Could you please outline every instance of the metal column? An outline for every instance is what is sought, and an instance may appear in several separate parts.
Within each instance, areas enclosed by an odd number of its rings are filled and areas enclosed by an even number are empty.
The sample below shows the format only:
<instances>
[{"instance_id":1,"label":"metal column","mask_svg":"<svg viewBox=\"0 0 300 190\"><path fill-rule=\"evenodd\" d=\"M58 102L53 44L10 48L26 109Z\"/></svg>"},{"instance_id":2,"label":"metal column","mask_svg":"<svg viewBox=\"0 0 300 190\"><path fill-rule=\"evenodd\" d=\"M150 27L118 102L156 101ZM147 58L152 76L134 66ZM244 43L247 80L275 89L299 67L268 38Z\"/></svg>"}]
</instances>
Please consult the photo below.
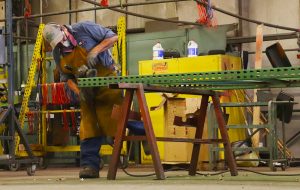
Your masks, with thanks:
<instances>
[{"instance_id":1,"label":"metal column","mask_svg":"<svg viewBox=\"0 0 300 190\"><path fill-rule=\"evenodd\" d=\"M6 31L7 37L6 35L7 49L7 55L8 75L8 101L9 107L13 110L7 110L9 111L8 120L9 131L10 135L14 136L15 132L15 124L14 120L13 115L14 97L14 74L13 76L14 68L13 47L13 31L12 24L13 26L12 11L12 0L6 0L5 2L6 10L5 8L6 24ZM14 152L15 148L14 138L10 141L9 147L10 153ZM10 155L12 159L15 159L15 155L14 153Z\"/></svg>"}]
</instances>

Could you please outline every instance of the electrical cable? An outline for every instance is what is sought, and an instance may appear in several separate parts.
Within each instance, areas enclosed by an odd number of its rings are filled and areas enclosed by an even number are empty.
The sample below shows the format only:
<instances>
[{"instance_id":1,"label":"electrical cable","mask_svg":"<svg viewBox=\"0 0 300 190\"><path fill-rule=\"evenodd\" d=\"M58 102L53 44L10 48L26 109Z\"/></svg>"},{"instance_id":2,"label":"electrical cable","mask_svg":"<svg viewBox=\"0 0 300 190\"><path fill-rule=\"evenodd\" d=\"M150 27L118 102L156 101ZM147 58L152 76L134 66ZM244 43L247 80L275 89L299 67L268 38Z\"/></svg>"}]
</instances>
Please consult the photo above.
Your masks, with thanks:
<instances>
[{"instance_id":1,"label":"electrical cable","mask_svg":"<svg viewBox=\"0 0 300 190\"><path fill-rule=\"evenodd\" d=\"M122 167L120 167L125 174L132 177L148 177L156 175L155 173L146 174L138 175L130 173L125 169L129 167L128 166L127 164L122 164L125 162L128 162L128 158L129 158L128 156L126 161L124 159L123 163L120 161L119 160L119 165Z\"/></svg>"},{"instance_id":2,"label":"electrical cable","mask_svg":"<svg viewBox=\"0 0 300 190\"><path fill-rule=\"evenodd\" d=\"M253 170L241 168L236 169L239 171L249 172L261 175L270 176L300 176L300 173L292 174L273 174L261 172L258 172ZM138 175L130 173L125 169L128 167L122 167L123 172L129 176L134 177L147 177L154 176L157 174L153 173ZM225 170L227 171L223 171L211 173L204 173L196 172L197 175L210 176L214 176L219 175L230 172L229 170ZM181 168L177 169L172 169L164 170L164 172L177 171L188 171L188 169L186 168Z\"/></svg>"},{"instance_id":3,"label":"electrical cable","mask_svg":"<svg viewBox=\"0 0 300 190\"><path fill-rule=\"evenodd\" d=\"M220 172L208 173L204 173L196 172L197 175L210 176L220 175L226 173L230 171L222 171Z\"/></svg>"},{"instance_id":4,"label":"electrical cable","mask_svg":"<svg viewBox=\"0 0 300 190\"><path fill-rule=\"evenodd\" d=\"M244 171L253 173L261 175L270 176L300 176L300 173L292 174L273 174L261 172L254 171L249 169L239 168L236 170L240 171ZM228 171L221 171L223 172L209 173L201 173L197 172L196 174L200 175L209 176L219 175L225 173L230 172Z\"/></svg>"},{"instance_id":5,"label":"electrical cable","mask_svg":"<svg viewBox=\"0 0 300 190\"><path fill-rule=\"evenodd\" d=\"M230 12L224 10L216 7L217 6L211 5L211 8L217 11L230 16L243 20L253 23L260 24L262 24L269 27L280 29L292 31L299 32L300 30L298 28L294 28L282 26L269 23L256 20L247 18ZM208 4L201 2L203 1L197 0L193 0L196 1L198 3L203 5L207 7L208 5Z\"/></svg>"},{"instance_id":6,"label":"electrical cable","mask_svg":"<svg viewBox=\"0 0 300 190\"><path fill-rule=\"evenodd\" d=\"M237 170L242 171L243 171L255 173L260 175L271 176L300 176L300 173L292 174L274 174L259 172L247 169L240 168Z\"/></svg>"},{"instance_id":7,"label":"electrical cable","mask_svg":"<svg viewBox=\"0 0 300 190\"><path fill-rule=\"evenodd\" d=\"M128 168L128 165L124 165L120 160L119 162L120 167L121 165L120 169L121 168L123 172L129 176L134 177L146 177L155 176L156 174L157 173L142 174L138 174L140 175L130 173L125 169ZM188 168L184 167L181 167L177 168L164 170L164 172L177 171L188 171ZM128 156L127 159L129 158ZM128 163L128 160L127 161Z\"/></svg>"},{"instance_id":8,"label":"electrical cable","mask_svg":"<svg viewBox=\"0 0 300 190\"><path fill-rule=\"evenodd\" d=\"M134 177L148 177L156 175L156 173L144 174L138 175L129 173L126 169L128 167L122 167L121 170L122 168L123 172L129 176ZM164 172L179 171L188 171L188 169L186 168L173 168L175 169L170 169L164 170Z\"/></svg>"},{"instance_id":9,"label":"electrical cable","mask_svg":"<svg viewBox=\"0 0 300 190\"><path fill-rule=\"evenodd\" d=\"M129 176L134 177L148 177L156 175L155 173L146 174L142 175L138 175L129 173L126 169L122 167L121 170L122 168L123 172Z\"/></svg>"}]
</instances>

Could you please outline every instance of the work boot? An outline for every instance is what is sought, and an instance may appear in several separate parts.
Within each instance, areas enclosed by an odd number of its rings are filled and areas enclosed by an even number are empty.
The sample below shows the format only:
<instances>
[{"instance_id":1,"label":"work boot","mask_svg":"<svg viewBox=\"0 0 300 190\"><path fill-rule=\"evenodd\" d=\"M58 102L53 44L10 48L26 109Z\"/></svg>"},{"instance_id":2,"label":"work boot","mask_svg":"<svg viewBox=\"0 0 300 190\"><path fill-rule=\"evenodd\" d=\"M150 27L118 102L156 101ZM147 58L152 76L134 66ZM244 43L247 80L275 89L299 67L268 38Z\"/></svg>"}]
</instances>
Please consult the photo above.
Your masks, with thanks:
<instances>
[{"instance_id":1,"label":"work boot","mask_svg":"<svg viewBox=\"0 0 300 190\"><path fill-rule=\"evenodd\" d=\"M99 171L93 168L86 166L82 168L79 173L79 178L99 178Z\"/></svg>"}]
</instances>

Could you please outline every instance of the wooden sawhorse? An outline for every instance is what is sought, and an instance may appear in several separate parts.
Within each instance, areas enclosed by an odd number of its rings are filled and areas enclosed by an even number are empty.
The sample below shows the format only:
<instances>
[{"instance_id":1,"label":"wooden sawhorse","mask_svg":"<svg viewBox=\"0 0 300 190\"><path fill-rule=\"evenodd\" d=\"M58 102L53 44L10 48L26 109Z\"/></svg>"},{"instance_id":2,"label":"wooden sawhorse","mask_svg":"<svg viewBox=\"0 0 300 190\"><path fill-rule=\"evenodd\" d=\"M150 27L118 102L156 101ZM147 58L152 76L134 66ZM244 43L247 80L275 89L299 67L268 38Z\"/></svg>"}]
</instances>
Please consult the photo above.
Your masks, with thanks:
<instances>
[{"instance_id":1,"label":"wooden sawhorse","mask_svg":"<svg viewBox=\"0 0 300 190\"><path fill-rule=\"evenodd\" d=\"M204 143L208 144L215 143L223 143L225 151L225 156L232 176L238 175L235 159L232 150L220 105L219 93L214 91L194 89L183 87L166 87L138 84L118 83L120 84L110 85L110 88L124 89L126 90L125 97L120 110L120 117L117 124L117 132L115 136L114 148L109 166L107 177L108 180L115 180L116 176L120 153L123 141L134 140L147 140L149 145L152 158L157 179L165 179L164 171L161 162L156 141L188 142L193 143L193 147L189 171L189 175L196 176L198 157L200 150L200 145ZM178 138L156 137L155 136L146 100L144 92L161 92L185 94L202 95L199 115L197 119L197 123L195 137L194 139ZM146 136L125 136L126 127L133 98L134 92L136 92L136 94L140 110L144 125ZM222 139L201 139L202 137L208 102L209 98L211 96Z\"/></svg>"}]
</instances>

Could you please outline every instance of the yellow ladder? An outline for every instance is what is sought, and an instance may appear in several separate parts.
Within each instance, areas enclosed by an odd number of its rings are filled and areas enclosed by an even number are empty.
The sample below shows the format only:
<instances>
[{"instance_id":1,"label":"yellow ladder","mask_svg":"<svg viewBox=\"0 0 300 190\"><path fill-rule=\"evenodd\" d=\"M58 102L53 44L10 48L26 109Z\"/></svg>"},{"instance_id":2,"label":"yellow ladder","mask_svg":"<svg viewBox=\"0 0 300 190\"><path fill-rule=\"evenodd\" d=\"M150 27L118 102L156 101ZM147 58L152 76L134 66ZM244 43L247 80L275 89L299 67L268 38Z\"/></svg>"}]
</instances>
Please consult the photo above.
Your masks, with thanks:
<instances>
[{"instance_id":1,"label":"yellow ladder","mask_svg":"<svg viewBox=\"0 0 300 190\"><path fill-rule=\"evenodd\" d=\"M125 16L121 16L118 20L117 27L118 39L118 43L115 43L114 47L113 48L113 57L117 64L121 64L122 72L122 76L126 76L126 20ZM121 53L121 57L119 56Z\"/></svg>"},{"instance_id":2,"label":"yellow ladder","mask_svg":"<svg viewBox=\"0 0 300 190\"><path fill-rule=\"evenodd\" d=\"M34 79L38 63L41 63L42 61L42 57L41 53L43 40L42 33L45 25L44 24L40 24L39 27L35 45L31 63L25 88L24 97L23 95L22 105L20 111L19 117L20 127L23 128L26 114L29 110L28 107L28 103L31 93L33 86L34 88L35 83ZM15 152L17 156L19 149L18 147L20 142L20 137L18 136L16 136L16 139Z\"/></svg>"}]
</instances>

